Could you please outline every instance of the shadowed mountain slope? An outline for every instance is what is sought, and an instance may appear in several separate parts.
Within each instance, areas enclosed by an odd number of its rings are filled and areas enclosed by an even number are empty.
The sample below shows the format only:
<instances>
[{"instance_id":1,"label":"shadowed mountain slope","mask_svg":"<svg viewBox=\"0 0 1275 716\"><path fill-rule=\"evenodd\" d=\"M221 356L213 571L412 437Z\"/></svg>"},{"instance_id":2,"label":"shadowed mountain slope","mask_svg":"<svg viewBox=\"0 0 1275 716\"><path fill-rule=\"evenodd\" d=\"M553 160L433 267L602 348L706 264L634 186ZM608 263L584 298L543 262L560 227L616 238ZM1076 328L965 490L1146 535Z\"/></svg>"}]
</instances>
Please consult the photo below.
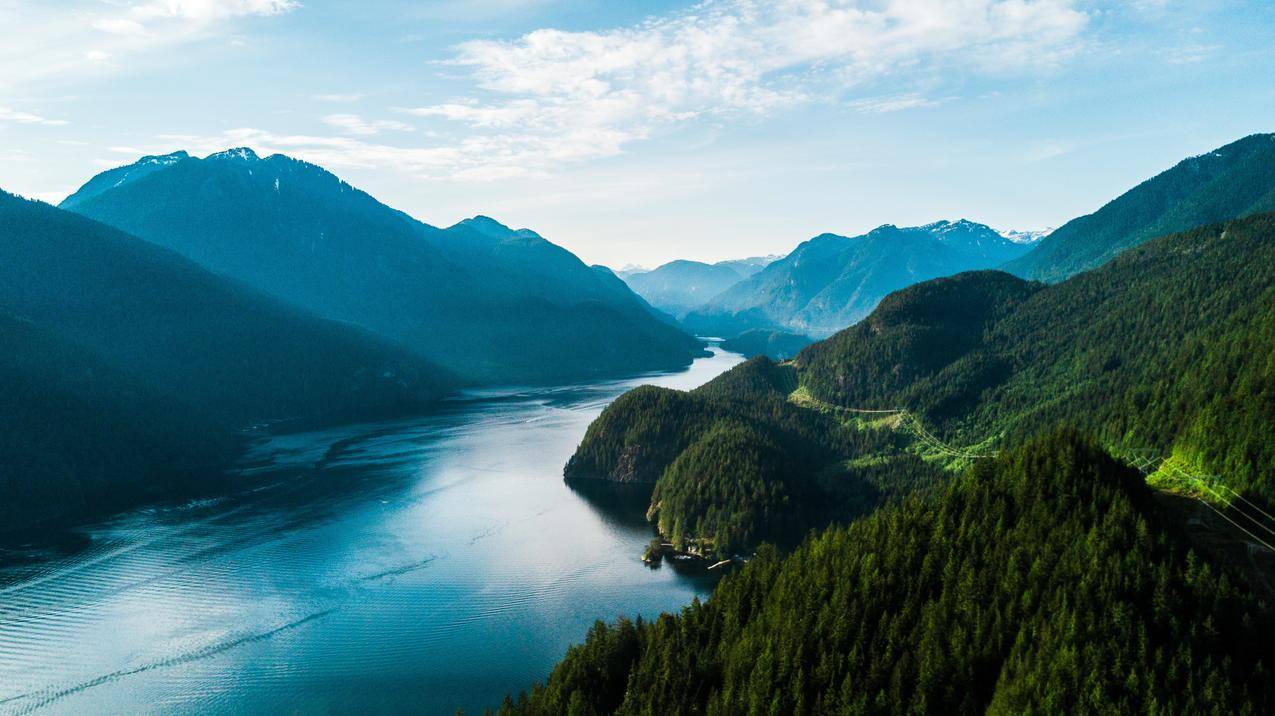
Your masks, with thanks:
<instances>
[{"instance_id":1,"label":"shadowed mountain slope","mask_svg":"<svg viewBox=\"0 0 1275 716\"><path fill-rule=\"evenodd\" d=\"M319 167L281 155L260 158L249 149L235 149L200 159L179 154L145 160L145 168L117 168L91 180L61 206L172 249L213 271L234 278L297 307L328 318L351 322L383 335L475 382L549 381L684 366L701 351L696 341L654 317L639 297L603 279L568 252L527 230L515 231L482 216L442 231L386 206Z\"/></svg>"}]
</instances>

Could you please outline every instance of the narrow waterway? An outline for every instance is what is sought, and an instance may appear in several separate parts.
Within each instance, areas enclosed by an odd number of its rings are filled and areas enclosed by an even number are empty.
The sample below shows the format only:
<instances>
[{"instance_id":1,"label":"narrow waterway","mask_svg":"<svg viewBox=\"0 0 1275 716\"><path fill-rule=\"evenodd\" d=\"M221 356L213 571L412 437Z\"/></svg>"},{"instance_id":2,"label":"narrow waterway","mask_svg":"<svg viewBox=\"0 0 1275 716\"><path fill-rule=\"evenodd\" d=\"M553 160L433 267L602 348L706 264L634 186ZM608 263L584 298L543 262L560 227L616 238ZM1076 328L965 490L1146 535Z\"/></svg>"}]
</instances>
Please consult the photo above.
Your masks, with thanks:
<instances>
[{"instance_id":1,"label":"narrow waterway","mask_svg":"<svg viewBox=\"0 0 1275 716\"><path fill-rule=\"evenodd\" d=\"M641 382L690 389L739 362L739 356L718 351L682 372L594 384L466 394L430 416L277 437L255 448L244 462L244 480L254 488L232 497L135 512L75 532L59 547L6 553L0 572L0 713L453 713L458 706L473 714L543 677L570 644L579 641L594 620L677 609L711 588L707 578L645 568L639 554L651 535L638 510L605 505L564 485L561 468L604 405Z\"/></svg>"}]
</instances>

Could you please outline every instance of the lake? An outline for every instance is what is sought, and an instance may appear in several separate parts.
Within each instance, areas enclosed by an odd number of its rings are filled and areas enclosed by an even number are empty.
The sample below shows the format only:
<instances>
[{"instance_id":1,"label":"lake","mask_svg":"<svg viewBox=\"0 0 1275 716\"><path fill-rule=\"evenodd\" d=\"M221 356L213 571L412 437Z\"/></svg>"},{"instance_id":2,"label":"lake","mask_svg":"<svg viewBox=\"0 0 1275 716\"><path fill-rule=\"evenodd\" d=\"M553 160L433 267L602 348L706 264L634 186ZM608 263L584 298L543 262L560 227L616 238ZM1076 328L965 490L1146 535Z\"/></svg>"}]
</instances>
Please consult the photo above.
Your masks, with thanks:
<instances>
[{"instance_id":1,"label":"lake","mask_svg":"<svg viewBox=\"0 0 1275 716\"><path fill-rule=\"evenodd\" d=\"M631 387L645 383L685 389L700 385L743 359L715 349L683 372L581 385L469 392L428 416L273 437L256 446L242 463L246 490L229 497L140 510L83 528L52 543L0 553L0 713L268 712L273 713L453 713L458 706L474 714L546 676L568 645L581 641L594 620L675 610L711 590L710 577L644 567L639 556L652 535L637 506L608 506L565 485L561 470L591 422L609 402Z\"/></svg>"}]
</instances>

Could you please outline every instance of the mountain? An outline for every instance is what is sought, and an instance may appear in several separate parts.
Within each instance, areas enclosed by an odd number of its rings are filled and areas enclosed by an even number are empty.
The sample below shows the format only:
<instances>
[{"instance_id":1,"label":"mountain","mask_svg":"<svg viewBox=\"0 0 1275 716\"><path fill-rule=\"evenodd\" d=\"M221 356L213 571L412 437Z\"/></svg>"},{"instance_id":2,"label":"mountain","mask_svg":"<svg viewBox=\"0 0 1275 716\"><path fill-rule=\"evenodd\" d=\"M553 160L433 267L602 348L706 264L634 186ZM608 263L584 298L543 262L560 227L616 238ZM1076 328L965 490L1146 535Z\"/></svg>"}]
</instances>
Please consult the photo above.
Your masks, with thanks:
<instances>
[{"instance_id":1,"label":"mountain","mask_svg":"<svg viewBox=\"0 0 1275 716\"><path fill-rule=\"evenodd\" d=\"M724 340L721 345L723 349L741 354L748 358L763 355L777 361L782 361L792 358L813 341L807 336L771 330L755 329L743 333L733 338Z\"/></svg>"},{"instance_id":2,"label":"mountain","mask_svg":"<svg viewBox=\"0 0 1275 716\"><path fill-rule=\"evenodd\" d=\"M746 278L753 276L780 257L775 255L722 261L712 264L686 260L675 260L651 270L636 268L631 265L617 273L633 291L660 310L679 318Z\"/></svg>"},{"instance_id":3,"label":"mountain","mask_svg":"<svg viewBox=\"0 0 1275 716\"><path fill-rule=\"evenodd\" d=\"M1049 286L995 271L971 272L918 284L889 295L867 319L802 351L790 364L755 358L691 393L647 387L621 396L591 425L564 472L568 480L592 479L651 484L655 489L649 513L665 536L719 553L796 531L792 516L806 528L935 480L916 465L956 468L1060 427L1079 429L1121 458L1167 458L1150 478L1158 486L1229 503L1239 495L1258 504L1275 505L1275 445L1269 439L1275 408L1275 214L1266 214L1160 238L1127 251L1102 267ZM838 495L826 486L844 487L860 497ZM663 499L686 492L696 499ZM1204 484L1188 476L1214 475Z\"/></svg>"},{"instance_id":4,"label":"mountain","mask_svg":"<svg viewBox=\"0 0 1275 716\"><path fill-rule=\"evenodd\" d=\"M637 264L629 263L613 271L614 274L622 279L626 278L633 274L646 272L652 270L648 268Z\"/></svg>"},{"instance_id":5,"label":"mountain","mask_svg":"<svg viewBox=\"0 0 1275 716\"><path fill-rule=\"evenodd\" d=\"M744 278L739 271L730 266L685 260L675 260L650 271L630 274L623 279L632 290L655 307L676 317L683 316L689 311L701 305Z\"/></svg>"},{"instance_id":6,"label":"mountain","mask_svg":"<svg viewBox=\"0 0 1275 716\"><path fill-rule=\"evenodd\" d=\"M84 517L128 506L145 498L197 493L221 482L221 469L237 450L237 440L228 428L191 405L166 396L144 382L112 366L92 352L0 310L0 412L0 463L5 467L0 472L0 533L24 529L51 520Z\"/></svg>"},{"instance_id":7,"label":"mountain","mask_svg":"<svg viewBox=\"0 0 1275 716\"><path fill-rule=\"evenodd\" d=\"M1165 480L1176 471L1215 476L1222 486L1275 505L1275 485L1269 470L1275 462L1275 445L1267 437L1275 418L1275 249L1275 214L1264 214L1162 237L1128 250L1103 266L1056 284L1027 283L999 272L978 272L921 284L892 295L865 321L802 352L795 361L801 387L814 400L827 405L870 409L905 408L923 417L933 435L953 445L1004 445L1059 426L1078 427L1121 456L1147 451L1172 461L1152 479Z\"/></svg>"},{"instance_id":8,"label":"mountain","mask_svg":"<svg viewBox=\"0 0 1275 716\"><path fill-rule=\"evenodd\" d=\"M595 272L566 251L528 230L514 230L481 216L444 230L429 226L384 205L317 166L281 155L260 158L249 149L232 149L200 159L179 153L101 174L63 202L62 207L119 228L184 255L204 267L322 317L352 323L382 335L473 382L549 381L684 366L702 350L696 341L654 316L643 300Z\"/></svg>"},{"instance_id":9,"label":"mountain","mask_svg":"<svg viewBox=\"0 0 1275 716\"><path fill-rule=\"evenodd\" d=\"M114 168L100 173L63 201L62 208L72 209L77 205L123 184L141 179L191 157L184 150L165 155L144 156L133 164Z\"/></svg>"},{"instance_id":10,"label":"mountain","mask_svg":"<svg viewBox=\"0 0 1275 716\"><path fill-rule=\"evenodd\" d=\"M78 215L0 192L0 309L89 352L103 362L166 395L198 407L204 415L235 428L258 421L298 420L309 421L340 420L419 409L456 385L449 373L357 327L316 318L204 269L173 252Z\"/></svg>"},{"instance_id":11,"label":"mountain","mask_svg":"<svg viewBox=\"0 0 1275 716\"><path fill-rule=\"evenodd\" d=\"M1275 211L1275 134L1255 134L1208 153L1184 160L1172 168L1142 183L1108 203L1094 213L1070 221L1043 239L1034 250L1004 265L1005 270L1025 278L1055 282L1102 264L1118 253L1149 239L1198 226L1263 212Z\"/></svg>"},{"instance_id":12,"label":"mountain","mask_svg":"<svg viewBox=\"0 0 1275 716\"><path fill-rule=\"evenodd\" d=\"M1028 246L1010 241L985 225L963 220L955 222L941 221L926 226L901 228L888 224L856 238L825 233L801 244L791 254L765 267L762 271L730 288L705 305L686 315L682 323L697 334L731 336L753 328L776 329L819 337L830 335L867 315L886 294L914 283L967 270L997 266L1029 250Z\"/></svg>"},{"instance_id":13,"label":"mountain","mask_svg":"<svg viewBox=\"0 0 1275 716\"><path fill-rule=\"evenodd\" d=\"M773 262L784 257L781 255L767 255L765 256L760 256L720 261L712 265L732 268L744 278L749 277L759 272Z\"/></svg>"},{"instance_id":14,"label":"mountain","mask_svg":"<svg viewBox=\"0 0 1275 716\"><path fill-rule=\"evenodd\" d=\"M581 261L569 251L548 241L530 229L513 229L489 217L478 216L461 221L443 231L441 240L436 241L437 248L446 258L460 266L481 267L484 272L499 275L503 289L519 300L537 299L561 305L600 303L640 316L649 312L649 307L622 282L609 279Z\"/></svg>"},{"instance_id":15,"label":"mountain","mask_svg":"<svg viewBox=\"0 0 1275 716\"><path fill-rule=\"evenodd\" d=\"M1275 683L1270 676L1275 613L1259 579L1246 579L1233 565L1249 560L1244 549L1227 557L1198 551L1194 540L1133 471L1074 433L1062 432L1034 439L977 466L934 491L816 536L786 558L765 547L739 573L725 578L706 602L695 600L678 615L594 625L581 645L571 647L543 684L500 707L503 714L547 714L1098 713L1270 713L1275 707Z\"/></svg>"},{"instance_id":16,"label":"mountain","mask_svg":"<svg viewBox=\"0 0 1275 716\"><path fill-rule=\"evenodd\" d=\"M1024 244L1035 244L1051 234L1056 229L1052 228L1037 230L1008 230L1000 232L1005 238L1015 243Z\"/></svg>"},{"instance_id":17,"label":"mountain","mask_svg":"<svg viewBox=\"0 0 1275 716\"><path fill-rule=\"evenodd\" d=\"M318 423L376 417L422 409L453 388L457 381L446 371L360 328L314 317L204 269L177 254L73 213L0 192L0 422L0 490L0 532L22 529L45 521L90 517L158 497L197 494L225 484L224 469L242 449L242 428L262 423Z\"/></svg>"}]
</instances>

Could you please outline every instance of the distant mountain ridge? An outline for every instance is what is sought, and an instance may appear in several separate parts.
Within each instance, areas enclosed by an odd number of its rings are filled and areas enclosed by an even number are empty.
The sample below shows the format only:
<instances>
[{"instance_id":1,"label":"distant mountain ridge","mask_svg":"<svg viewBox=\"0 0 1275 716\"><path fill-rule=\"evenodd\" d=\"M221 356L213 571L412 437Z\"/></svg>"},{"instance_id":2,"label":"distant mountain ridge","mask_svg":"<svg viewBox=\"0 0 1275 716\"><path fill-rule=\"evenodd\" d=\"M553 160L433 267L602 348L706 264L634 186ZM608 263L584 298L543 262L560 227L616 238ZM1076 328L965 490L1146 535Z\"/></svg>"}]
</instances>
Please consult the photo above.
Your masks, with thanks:
<instances>
[{"instance_id":1,"label":"distant mountain ridge","mask_svg":"<svg viewBox=\"0 0 1275 716\"><path fill-rule=\"evenodd\" d=\"M742 276L746 278L759 272L771 263L784 257L782 254L771 254L771 255L748 257L740 259L730 259L717 262L712 265L719 266L725 266L734 269Z\"/></svg>"},{"instance_id":2,"label":"distant mountain ridge","mask_svg":"<svg viewBox=\"0 0 1275 716\"><path fill-rule=\"evenodd\" d=\"M963 219L955 222L940 221L922 226L901 228L888 223L856 238L824 233L799 245L792 253L730 288L704 306L687 314L683 322L691 331L704 335L732 336L756 328L786 331L818 337L829 335L867 315L886 294L917 282L962 271L997 266L1030 250L1030 246L1012 241L987 226Z\"/></svg>"},{"instance_id":3,"label":"distant mountain ridge","mask_svg":"<svg viewBox=\"0 0 1275 716\"><path fill-rule=\"evenodd\" d=\"M775 361L783 361L793 358L804 348L814 342L809 337L775 330L753 329L723 341L721 347L726 350L739 353L747 358L763 355Z\"/></svg>"},{"instance_id":4,"label":"distant mountain ridge","mask_svg":"<svg viewBox=\"0 0 1275 716\"><path fill-rule=\"evenodd\" d=\"M679 318L708 301L742 280L758 273L781 256L760 256L709 263L681 259L672 261L650 270L627 267L617 273L636 293L657 308Z\"/></svg>"},{"instance_id":5,"label":"distant mountain ridge","mask_svg":"<svg viewBox=\"0 0 1275 716\"><path fill-rule=\"evenodd\" d=\"M679 318L689 311L705 303L728 288L743 280L744 276L731 266L686 260L675 260L650 271L629 274L624 280L632 290L654 306Z\"/></svg>"},{"instance_id":6,"label":"distant mountain ridge","mask_svg":"<svg viewBox=\"0 0 1275 716\"><path fill-rule=\"evenodd\" d=\"M1149 239L1198 226L1275 210L1275 134L1254 134L1202 155L1183 160L1170 169L1145 181L1109 202L1095 212L1068 222L1043 239L1034 250L1004 265L1004 269L1021 277L1054 282L1101 265L1118 253Z\"/></svg>"},{"instance_id":7,"label":"distant mountain ridge","mask_svg":"<svg viewBox=\"0 0 1275 716\"><path fill-rule=\"evenodd\" d=\"M542 382L685 366L701 349L696 341L653 315L648 305L621 284L607 280L570 253L528 230L514 230L486 217L476 217L442 230L382 204L318 166L277 154L263 158L245 147L196 158L181 151L101 173L64 201L62 206L176 251L215 272L235 278L295 306L328 318L351 322L378 333L474 382Z\"/></svg>"}]
</instances>

